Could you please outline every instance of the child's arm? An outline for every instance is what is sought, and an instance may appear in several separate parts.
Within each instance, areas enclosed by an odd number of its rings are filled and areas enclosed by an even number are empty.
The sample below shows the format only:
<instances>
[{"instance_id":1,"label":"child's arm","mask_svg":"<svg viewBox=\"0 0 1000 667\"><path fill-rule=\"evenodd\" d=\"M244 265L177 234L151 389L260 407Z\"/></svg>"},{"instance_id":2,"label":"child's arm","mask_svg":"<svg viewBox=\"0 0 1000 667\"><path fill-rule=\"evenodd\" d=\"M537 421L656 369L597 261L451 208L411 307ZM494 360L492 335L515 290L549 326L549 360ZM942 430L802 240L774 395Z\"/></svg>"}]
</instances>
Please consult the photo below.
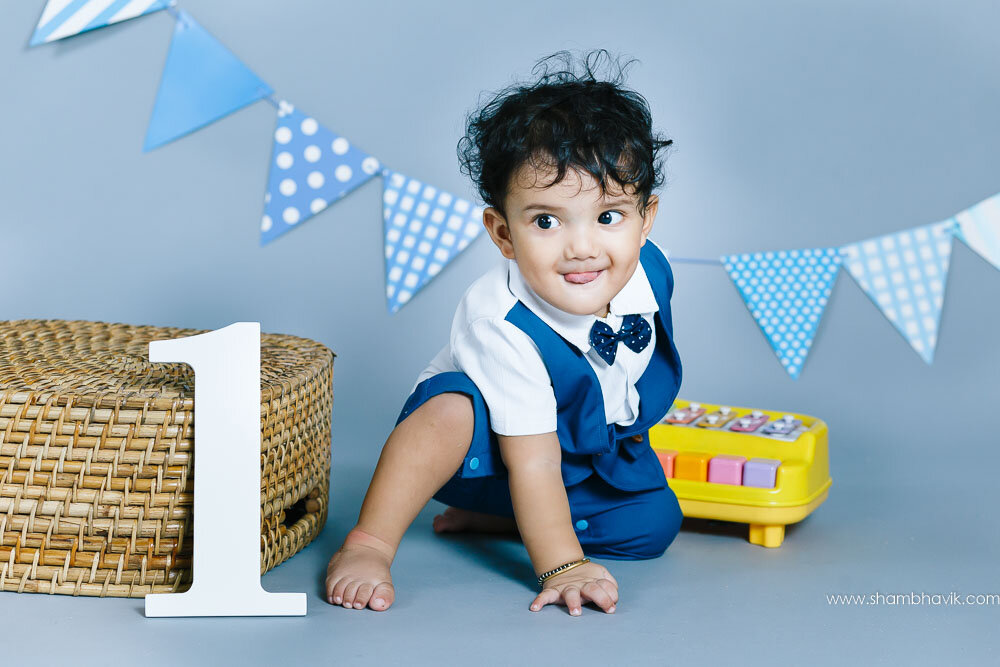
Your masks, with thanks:
<instances>
[{"instance_id":1,"label":"child's arm","mask_svg":"<svg viewBox=\"0 0 1000 667\"><path fill-rule=\"evenodd\" d=\"M582 558L584 554L572 526L571 514L561 471L561 451L556 432L534 435L512 436L498 435L502 458L509 472L510 493L518 528L537 575L566 563ZM607 612L613 612L618 599L617 582L603 566L591 562L550 578L545 583L545 587L532 603L531 610L537 610L546 604L563 601L572 615L579 615L583 598L594 601Z\"/></svg>"}]
</instances>

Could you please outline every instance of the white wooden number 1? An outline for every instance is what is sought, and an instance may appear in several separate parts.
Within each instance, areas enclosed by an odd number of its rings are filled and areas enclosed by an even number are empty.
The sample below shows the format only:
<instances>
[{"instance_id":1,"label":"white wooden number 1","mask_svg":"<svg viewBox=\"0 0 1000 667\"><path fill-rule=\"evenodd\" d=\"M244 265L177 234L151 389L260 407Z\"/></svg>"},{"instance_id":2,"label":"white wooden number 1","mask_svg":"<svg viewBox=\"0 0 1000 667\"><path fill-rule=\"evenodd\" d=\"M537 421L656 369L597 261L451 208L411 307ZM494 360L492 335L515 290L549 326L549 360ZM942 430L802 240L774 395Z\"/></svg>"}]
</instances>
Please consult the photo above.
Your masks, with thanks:
<instances>
[{"instance_id":1,"label":"white wooden number 1","mask_svg":"<svg viewBox=\"0 0 1000 667\"><path fill-rule=\"evenodd\" d=\"M152 341L148 344L150 362L186 362L195 370L195 464L193 582L188 591L174 594L149 594L144 597L146 617L209 616L282 616L307 614L305 593L269 593L260 585L260 322L238 322L221 329L180 339Z\"/></svg>"}]
</instances>

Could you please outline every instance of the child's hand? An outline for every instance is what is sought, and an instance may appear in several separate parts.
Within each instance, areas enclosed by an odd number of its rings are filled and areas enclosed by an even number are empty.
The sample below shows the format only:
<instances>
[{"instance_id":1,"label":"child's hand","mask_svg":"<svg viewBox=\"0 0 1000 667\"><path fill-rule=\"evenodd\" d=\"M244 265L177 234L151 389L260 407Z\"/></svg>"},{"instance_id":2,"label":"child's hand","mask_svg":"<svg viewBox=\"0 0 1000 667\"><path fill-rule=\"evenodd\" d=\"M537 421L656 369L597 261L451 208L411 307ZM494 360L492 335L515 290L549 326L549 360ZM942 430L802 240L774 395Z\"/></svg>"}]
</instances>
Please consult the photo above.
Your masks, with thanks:
<instances>
[{"instance_id":1,"label":"child's hand","mask_svg":"<svg viewBox=\"0 0 1000 667\"><path fill-rule=\"evenodd\" d=\"M567 606L571 615L581 615L582 599L594 602L608 613L614 613L618 599L618 583L606 568L594 562L589 562L563 573L552 576L544 583L544 588L531 604L530 610L537 611L547 604L561 603Z\"/></svg>"}]
</instances>

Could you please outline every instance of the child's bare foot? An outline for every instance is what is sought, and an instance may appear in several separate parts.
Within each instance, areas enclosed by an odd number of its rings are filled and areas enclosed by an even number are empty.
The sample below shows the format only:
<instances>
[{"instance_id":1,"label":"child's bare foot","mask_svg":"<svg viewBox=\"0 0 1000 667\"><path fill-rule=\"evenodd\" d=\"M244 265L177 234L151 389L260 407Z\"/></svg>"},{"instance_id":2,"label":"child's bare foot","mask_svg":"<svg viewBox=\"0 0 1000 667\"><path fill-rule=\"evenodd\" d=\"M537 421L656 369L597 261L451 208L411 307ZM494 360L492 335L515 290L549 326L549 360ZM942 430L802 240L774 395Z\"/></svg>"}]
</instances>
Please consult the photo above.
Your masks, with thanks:
<instances>
[{"instance_id":1,"label":"child's bare foot","mask_svg":"<svg viewBox=\"0 0 1000 667\"><path fill-rule=\"evenodd\" d=\"M362 609L367 606L376 611L385 611L394 602L394 588L391 581L390 568L394 555L394 550L382 540L355 527L348 534L342 546L332 557L327 567L326 589L328 603L342 605L346 608Z\"/></svg>"},{"instance_id":2,"label":"child's bare foot","mask_svg":"<svg viewBox=\"0 0 1000 667\"><path fill-rule=\"evenodd\" d=\"M433 520L433 528L436 533L449 532L476 532L505 533L510 532L517 533L517 528L514 518L477 512L448 506L443 513L435 516Z\"/></svg>"}]
</instances>

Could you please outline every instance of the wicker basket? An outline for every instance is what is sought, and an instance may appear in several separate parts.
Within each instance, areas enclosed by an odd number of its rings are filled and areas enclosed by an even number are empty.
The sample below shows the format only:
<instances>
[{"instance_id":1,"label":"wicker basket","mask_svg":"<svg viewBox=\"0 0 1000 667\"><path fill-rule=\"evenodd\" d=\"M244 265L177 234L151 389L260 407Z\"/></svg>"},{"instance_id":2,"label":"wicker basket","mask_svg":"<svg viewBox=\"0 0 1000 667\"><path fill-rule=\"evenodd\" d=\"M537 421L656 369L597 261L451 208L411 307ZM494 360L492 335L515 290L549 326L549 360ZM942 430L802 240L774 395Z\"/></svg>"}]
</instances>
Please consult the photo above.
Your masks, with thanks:
<instances>
[{"instance_id":1,"label":"wicker basket","mask_svg":"<svg viewBox=\"0 0 1000 667\"><path fill-rule=\"evenodd\" d=\"M148 363L148 341L191 336L203 330L59 320L0 321L0 590L80 595L133 597L186 590L191 584L193 481L193 371L186 363ZM261 334L261 573L265 572L298 552L320 532L327 518L330 457L333 353L319 342L287 335Z\"/></svg>"}]
</instances>

